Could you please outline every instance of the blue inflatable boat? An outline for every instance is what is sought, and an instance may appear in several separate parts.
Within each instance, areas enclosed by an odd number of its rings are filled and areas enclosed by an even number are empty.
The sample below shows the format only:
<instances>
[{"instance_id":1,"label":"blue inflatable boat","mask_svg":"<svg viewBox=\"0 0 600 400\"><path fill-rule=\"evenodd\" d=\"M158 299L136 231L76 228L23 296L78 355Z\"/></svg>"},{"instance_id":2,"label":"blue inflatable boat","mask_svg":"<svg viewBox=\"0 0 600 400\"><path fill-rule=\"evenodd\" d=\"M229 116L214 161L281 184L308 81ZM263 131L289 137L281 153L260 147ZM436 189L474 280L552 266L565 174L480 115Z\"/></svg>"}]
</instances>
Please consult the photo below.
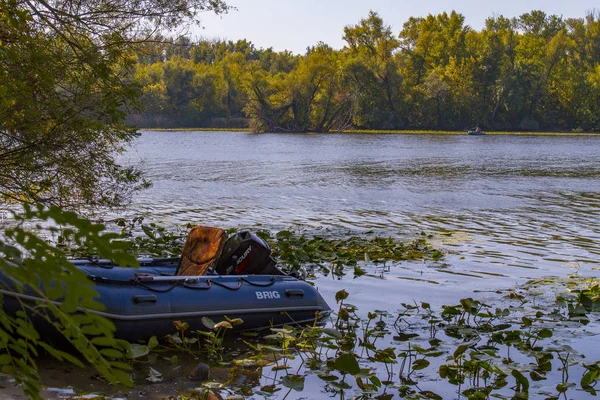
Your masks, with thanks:
<instances>
[{"instance_id":1,"label":"blue inflatable boat","mask_svg":"<svg viewBox=\"0 0 600 400\"><path fill-rule=\"evenodd\" d=\"M140 260L141 268L123 268L98 261L77 260L73 261L95 283L95 289L99 294L99 300L106 308L102 311L90 311L110 319L116 326L115 337L130 341L145 340L153 336L161 337L176 332L173 323L177 321L187 322L192 330L206 330L201 318L207 317L218 323L227 318L241 318L244 322L237 328L243 330L259 330L285 325L303 325L324 322L331 309L316 289L307 282L285 275L234 275L174 276L179 260ZM44 300L29 293L18 293L3 288L2 292L5 312L12 315L22 308L20 302L32 303Z\"/></svg>"},{"instance_id":2,"label":"blue inflatable boat","mask_svg":"<svg viewBox=\"0 0 600 400\"><path fill-rule=\"evenodd\" d=\"M99 300L105 307L103 311L88 310L112 321L116 327L115 337L131 341L146 340L153 336L161 337L175 332L174 321L188 322L191 330L207 330L202 321L205 316L218 323L227 318L240 318L244 322L235 329L242 330L260 330L286 325L324 324L332 310L316 289L305 281L284 274L274 266L270 257L253 257L265 249L266 244L254 235L248 234L227 241L234 244L221 250L232 265L249 265L242 274L219 259L221 267L209 270L206 274L199 276L180 275L182 262L181 258L163 259L138 259L140 268L124 268L113 265L109 260L73 260L72 262L92 280L99 295ZM33 291L21 293L10 290L10 282L0 273L0 280L5 284L0 288L5 312L12 315L22 309L21 301L29 304L46 300L35 296ZM53 334L41 324L39 330L49 334ZM227 275L222 271L230 271Z\"/></svg>"}]
</instances>

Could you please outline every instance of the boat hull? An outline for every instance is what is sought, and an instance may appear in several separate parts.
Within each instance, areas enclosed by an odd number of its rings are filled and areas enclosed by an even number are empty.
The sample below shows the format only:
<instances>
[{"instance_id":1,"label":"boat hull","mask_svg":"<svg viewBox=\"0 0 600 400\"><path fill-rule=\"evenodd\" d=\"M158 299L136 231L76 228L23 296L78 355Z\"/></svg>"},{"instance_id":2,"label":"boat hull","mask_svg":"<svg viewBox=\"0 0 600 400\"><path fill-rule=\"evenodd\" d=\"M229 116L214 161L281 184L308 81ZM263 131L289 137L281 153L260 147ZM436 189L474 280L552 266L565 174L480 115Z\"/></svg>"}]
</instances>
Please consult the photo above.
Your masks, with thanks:
<instances>
[{"instance_id":1,"label":"boat hull","mask_svg":"<svg viewBox=\"0 0 600 400\"><path fill-rule=\"evenodd\" d=\"M145 266L138 269L79 264L78 266L94 283L105 310L86 310L110 319L116 327L115 337L129 341L146 340L153 336L161 337L175 332L174 321L188 322L190 330L207 330L201 319L206 317L216 322L229 318L240 318L244 322L235 329L244 330L261 330L284 325L323 324L332 310L315 288L306 282L289 276L256 275L206 276L173 276L177 263L165 263ZM1 290L4 298L4 309L9 315L13 315L22 308L21 302L33 303L46 301L28 292L19 293L9 290Z\"/></svg>"}]
</instances>

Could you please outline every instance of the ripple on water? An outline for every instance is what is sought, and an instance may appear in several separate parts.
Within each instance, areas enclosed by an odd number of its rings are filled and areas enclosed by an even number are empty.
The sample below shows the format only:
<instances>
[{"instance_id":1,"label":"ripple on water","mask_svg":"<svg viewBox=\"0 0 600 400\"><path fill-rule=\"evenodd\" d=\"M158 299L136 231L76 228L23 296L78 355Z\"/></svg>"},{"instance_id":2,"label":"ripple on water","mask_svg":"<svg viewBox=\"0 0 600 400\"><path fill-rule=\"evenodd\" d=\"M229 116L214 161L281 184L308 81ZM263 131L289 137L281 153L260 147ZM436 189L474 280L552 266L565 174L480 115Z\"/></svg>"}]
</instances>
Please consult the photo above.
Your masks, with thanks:
<instances>
[{"instance_id":1,"label":"ripple on water","mask_svg":"<svg viewBox=\"0 0 600 400\"><path fill-rule=\"evenodd\" d=\"M491 137L484 141L473 141L463 136L395 135L250 135L242 133L178 132L145 132L124 159L130 162L144 160L143 166L155 184L153 188L137 196L129 211L129 215L140 213L154 220L169 224L192 222L228 227L258 227L275 230L294 229L352 235L373 231L377 234L410 237L427 232L448 252L445 272L426 268L427 277L404 275L412 279L397 296L409 293L418 280L435 281L449 290L458 290L452 284L459 281L461 291L470 280L492 287L510 284L537 274L564 274L565 263L578 263L583 270L590 270L600 254L600 229L597 223L600 207L600 137ZM390 280L397 286L402 278Z\"/></svg>"}]
</instances>

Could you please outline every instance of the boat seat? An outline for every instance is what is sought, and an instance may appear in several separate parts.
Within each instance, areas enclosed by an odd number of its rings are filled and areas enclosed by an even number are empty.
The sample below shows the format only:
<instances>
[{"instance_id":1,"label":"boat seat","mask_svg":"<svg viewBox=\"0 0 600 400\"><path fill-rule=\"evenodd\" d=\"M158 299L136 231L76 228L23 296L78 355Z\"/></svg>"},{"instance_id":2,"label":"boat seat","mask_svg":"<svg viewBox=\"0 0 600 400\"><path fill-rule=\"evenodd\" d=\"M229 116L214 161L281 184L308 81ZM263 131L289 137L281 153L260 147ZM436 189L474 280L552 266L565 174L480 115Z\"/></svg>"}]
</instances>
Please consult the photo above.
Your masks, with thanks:
<instances>
[{"instance_id":1,"label":"boat seat","mask_svg":"<svg viewBox=\"0 0 600 400\"><path fill-rule=\"evenodd\" d=\"M225 231L219 228L200 226L194 226L188 235L185 243L179 265L174 275L183 276L197 276L204 275L209 268L218 260L225 240Z\"/></svg>"}]
</instances>

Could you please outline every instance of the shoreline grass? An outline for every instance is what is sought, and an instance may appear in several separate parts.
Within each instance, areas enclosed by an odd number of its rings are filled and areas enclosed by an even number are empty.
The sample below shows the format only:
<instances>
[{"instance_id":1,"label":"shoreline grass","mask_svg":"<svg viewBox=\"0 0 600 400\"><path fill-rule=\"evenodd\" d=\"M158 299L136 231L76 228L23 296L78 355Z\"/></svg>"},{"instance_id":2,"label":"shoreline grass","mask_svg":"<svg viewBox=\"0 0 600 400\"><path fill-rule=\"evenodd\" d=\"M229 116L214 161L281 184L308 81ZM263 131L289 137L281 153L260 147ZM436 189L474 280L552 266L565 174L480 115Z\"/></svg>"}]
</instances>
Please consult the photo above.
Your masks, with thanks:
<instances>
[{"instance_id":1,"label":"shoreline grass","mask_svg":"<svg viewBox=\"0 0 600 400\"><path fill-rule=\"evenodd\" d=\"M335 132L319 133L321 132L298 132L294 133L282 132L268 132L271 133L300 134L392 134L415 135L467 135L467 131L446 130L368 130L356 129L354 130L347 130ZM484 135L476 135L480 136L509 135L544 136L600 136L600 132L572 132L562 131L558 132L534 131L486 131ZM139 128L139 131L177 132L244 132L253 133L249 128Z\"/></svg>"},{"instance_id":2,"label":"shoreline grass","mask_svg":"<svg viewBox=\"0 0 600 400\"><path fill-rule=\"evenodd\" d=\"M446 131L442 130L347 130L340 133L385 134L409 134L413 135L417 134L430 135L467 135L467 131L460 131L450 130ZM474 135L477 136L500 135L520 135L543 136L596 136L600 135L600 132L569 132L563 131L561 132L539 131L486 131L484 135Z\"/></svg>"},{"instance_id":3,"label":"shoreline grass","mask_svg":"<svg viewBox=\"0 0 600 400\"><path fill-rule=\"evenodd\" d=\"M185 128L137 128L138 131L158 131L162 132L162 131L166 132L177 131L184 131L188 132L190 131L213 132L251 132L249 128L191 128L187 127Z\"/></svg>"}]
</instances>

